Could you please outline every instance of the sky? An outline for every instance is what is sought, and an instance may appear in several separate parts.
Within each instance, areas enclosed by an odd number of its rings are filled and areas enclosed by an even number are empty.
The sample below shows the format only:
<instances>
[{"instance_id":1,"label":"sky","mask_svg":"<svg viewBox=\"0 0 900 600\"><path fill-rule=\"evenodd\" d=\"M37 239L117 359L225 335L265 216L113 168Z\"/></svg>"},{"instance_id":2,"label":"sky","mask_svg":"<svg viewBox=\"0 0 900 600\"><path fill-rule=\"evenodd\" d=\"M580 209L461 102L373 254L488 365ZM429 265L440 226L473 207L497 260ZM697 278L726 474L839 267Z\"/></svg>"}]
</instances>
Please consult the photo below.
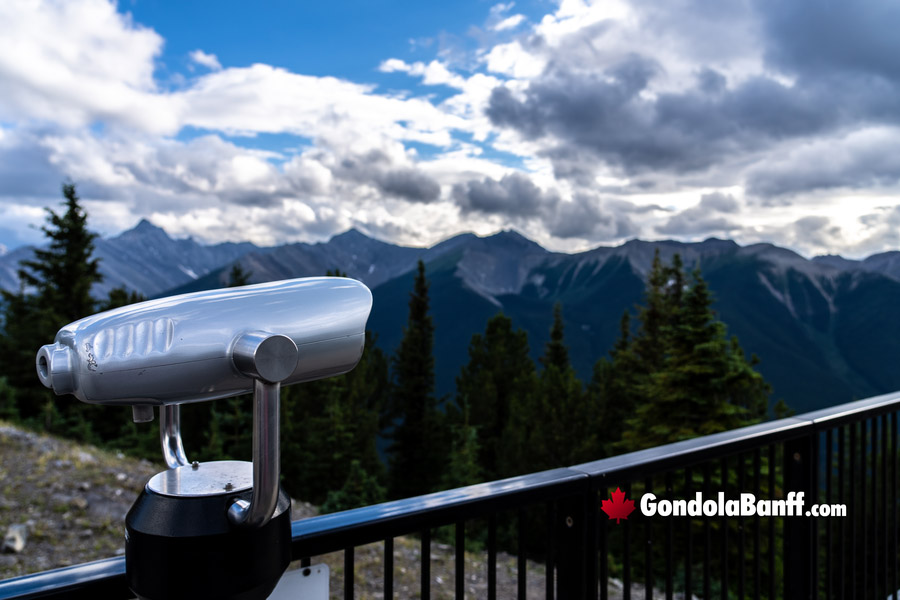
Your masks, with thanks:
<instances>
[{"instance_id":1,"label":"sky","mask_svg":"<svg viewBox=\"0 0 900 600\"><path fill-rule=\"evenodd\" d=\"M250 241L260 245L322 241L351 228L395 244L427 246L467 230L482 235L512 228L552 250L572 252L633 239L699 241L713 236L743 243L771 242L809 256L832 253L855 259L900 247L900 4L890 0L665 0L562 0L426 2L402 0L296 1L2 0L0 15L0 250L41 242L46 207L60 208L62 182L75 182L94 231L112 236L146 218L176 237L191 236L202 242Z\"/></svg>"}]
</instances>

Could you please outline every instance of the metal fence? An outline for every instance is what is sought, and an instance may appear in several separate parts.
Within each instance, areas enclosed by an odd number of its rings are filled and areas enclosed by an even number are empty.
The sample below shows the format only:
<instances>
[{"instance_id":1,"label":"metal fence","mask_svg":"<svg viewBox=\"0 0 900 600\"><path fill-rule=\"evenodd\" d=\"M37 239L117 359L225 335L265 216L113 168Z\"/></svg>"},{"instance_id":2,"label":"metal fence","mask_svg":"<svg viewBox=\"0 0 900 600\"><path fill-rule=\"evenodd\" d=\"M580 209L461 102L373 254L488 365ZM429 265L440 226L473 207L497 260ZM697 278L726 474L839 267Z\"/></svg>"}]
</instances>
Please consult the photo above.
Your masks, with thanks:
<instances>
[{"instance_id":1,"label":"metal fence","mask_svg":"<svg viewBox=\"0 0 900 600\"><path fill-rule=\"evenodd\" d=\"M343 598L354 598L355 549L370 542L383 542L383 597L395 597L395 537L412 536L421 544L419 598L436 596L431 572L431 545L436 534L454 545L455 561L454 597L465 598L466 541L486 555L487 599L497 598L497 557L500 550L516 556L517 598L526 598L529 586L527 561L540 561L546 566L541 595L547 598L741 598L898 598L898 483L897 478L899 392L779 420L583 464L293 522L292 557L307 564L318 555L343 551ZM123 557L0 581L0 598L131 598L124 579ZM799 516L738 515L644 516L639 508L617 524L601 508L617 488L636 501L650 492L660 501L711 501L739 501L741 494L752 493L757 500L783 500L803 494L804 510ZM817 517L806 514L816 503L827 513L846 506L846 516Z\"/></svg>"}]
</instances>

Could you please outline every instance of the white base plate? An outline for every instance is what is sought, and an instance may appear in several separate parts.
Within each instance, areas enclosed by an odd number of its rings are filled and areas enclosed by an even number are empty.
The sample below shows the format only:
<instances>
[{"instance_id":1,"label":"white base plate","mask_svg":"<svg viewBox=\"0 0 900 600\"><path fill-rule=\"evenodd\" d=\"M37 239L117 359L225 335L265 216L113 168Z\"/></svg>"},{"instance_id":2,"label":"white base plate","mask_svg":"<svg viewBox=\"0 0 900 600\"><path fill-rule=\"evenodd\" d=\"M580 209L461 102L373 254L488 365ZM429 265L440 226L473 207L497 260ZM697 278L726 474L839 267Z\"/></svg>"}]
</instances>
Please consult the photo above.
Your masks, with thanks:
<instances>
[{"instance_id":1,"label":"white base plate","mask_svg":"<svg viewBox=\"0 0 900 600\"><path fill-rule=\"evenodd\" d=\"M284 574L270 596L268 600L329 600L329 567L325 564L319 564L288 571Z\"/></svg>"}]
</instances>

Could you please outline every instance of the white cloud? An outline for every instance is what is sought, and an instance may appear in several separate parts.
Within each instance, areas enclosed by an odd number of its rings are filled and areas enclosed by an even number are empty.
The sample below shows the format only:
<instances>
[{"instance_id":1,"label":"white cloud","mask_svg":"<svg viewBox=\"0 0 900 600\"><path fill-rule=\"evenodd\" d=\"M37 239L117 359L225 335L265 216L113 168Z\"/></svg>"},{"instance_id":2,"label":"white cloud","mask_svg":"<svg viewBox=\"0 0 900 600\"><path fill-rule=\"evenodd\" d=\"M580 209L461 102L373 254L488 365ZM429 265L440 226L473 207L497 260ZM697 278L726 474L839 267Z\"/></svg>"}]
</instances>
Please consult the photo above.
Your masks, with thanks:
<instances>
[{"instance_id":1,"label":"white cloud","mask_svg":"<svg viewBox=\"0 0 900 600\"><path fill-rule=\"evenodd\" d=\"M468 128L464 120L440 111L426 99L418 98L405 99L375 94L372 87L331 77L313 77L262 64L257 64L244 68L229 68L203 76L188 90L175 94L183 108L182 121L184 125L242 135L264 132L287 132L310 137L333 138L337 136L359 138L381 136L446 146L451 143L450 130Z\"/></svg>"},{"instance_id":2,"label":"white cloud","mask_svg":"<svg viewBox=\"0 0 900 600\"><path fill-rule=\"evenodd\" d=\"M523 14L516 14L506 18L492 26L493 31L505 31L514 29L524 22L526 18Z\"/></svg>"},{"instance_id":3,"label":"white cloud","mask_svg":"<svg viewBox=\"0 0 900 600\"><path fill-rule=\"evenodd\" d=\"M438 60L433 60L427 64L420 62L409 64L399 59L392 58L382 62L379 67L380 71L389 73L394 72L403 72L412 76L421 77L424 85L446 85L457 88L463 88L466 80L461 76L450 71L445 63Z\"/></svg>"},{"instance_id":4,"label":"white cloud","mask_svg":"<svg viewBox=\"0 0 900 600\"><path fill-rule=\"evenodd\" d=\"M529 79L538 76L543 70L546 65L546 59L540 55L525 50L517 39L516 41L494 46L486 55L484 59L488 69L493 72L517 78Z\"/></svg>"},{"instance_id":5,"label":"white cloud","mask_svg":"<svg viewBox=\"0 0 900 600\"><path fill-rule=\"evenodd\" d=\"M62 2L11 0L0 3L0 35L5 49L0 54L0 119L9 122L44 121L68 127L85 126L96 120L136 127L155 132L172 132L176 127L168 98L158 93L153 77L154 61L161 51L163 40L157 33L134 23L130 17L117 12L115 5L103 0L85 0L78 2Z\"/></svg>"},{"instance_id":6,"label":"white cloud","mask_svg":"<svg viewBox=\"0 0 900 600\"><path fill-rule=\"evenodd\" d=\"M664 5L643 0L562 0L555 11L536 22L516 13L514 2L495 4L477 31L478 48L461 58L462 49L433 38L433 44L416 43L414 58L386 57L377 69L383 73L404 73L426 87L385 90L373 84L307 75L264 64L223 68L216 56L199 49L188 54L197 71L190 67L174 90L156 85L164 39L106 0L8 0L0 4L0 122L0 177L4 181L0 209L16 227L42 222L41 206L59 202L59 180L72 177L104 231L133 224L135 215L147 216L177 235L192 235L206 241L250 239L262 244L324 238L353 225L401 243L429 244L464 230L488 233L510 225L509 215L464 213L453 203L451 190L475 182L531 181L536 205L514 224L551 249L574 250L636 236L648 238L729 234L744 242L765 239L810 250L832 243L832 250L874 248L897 237L875 217L896 213L876 210L875 201L893 208L900 185L900 133L892 126L873 124L795 140L786 135L728 156L735 138L716 131L733 123L713 121L697 104L678 104L704 75L721 92L731 92L757 75L782 84L775 90L790 100L803 79L766 63L767 36L751 3L727 0L700 10L693 0ZM707 169L634 172L580 147L599 104L630 80L641 90L625 103L638 124L664 111L710 129L710 139L726 141ZM485 111L500 86L509 93L521 130L492 121ZM558 106L574 109L567 156L553 153L563 135L542 130ZM248 139L261 134L292 134L304 139L279 153L252 149ZM648 130L662 152L683 147L678 130ZM542 86L543 98L577 99L570 103L525 103L529 93ZM627 58L641 57L647 72L627 71ZM206 133L193 139L181 139L187 127ZM837 229L808 218L812 213L828 219ZM749 112L760 103L729 107ZM10 212L15 202L31 211ZM604 142L621 131L612 126ZM547 76L566 71L568 78Z\"/></svg>"},{"instance_id":7,"label":"white cloud","mask_svg":"<svg viewBox=\"0 0 900 600\"><path fill-rule=\"evenodd\" d=\"M200 65L212 70L220 70L223 68L215 54L209 54L199 49L190 52L190 56L191 60Z\"/></svg>"},{"instance_id":8,"label":"white cloud","mask_svg":"<svg viewBox=\"0 0 900 600\"><path fill-rule=\"evenodd\" d=\"M409 72L411 68L405 61L395 58L391 58L382 62L379 66L380 71L389 73L394 72Z\"/></svg>"}]
</instances>

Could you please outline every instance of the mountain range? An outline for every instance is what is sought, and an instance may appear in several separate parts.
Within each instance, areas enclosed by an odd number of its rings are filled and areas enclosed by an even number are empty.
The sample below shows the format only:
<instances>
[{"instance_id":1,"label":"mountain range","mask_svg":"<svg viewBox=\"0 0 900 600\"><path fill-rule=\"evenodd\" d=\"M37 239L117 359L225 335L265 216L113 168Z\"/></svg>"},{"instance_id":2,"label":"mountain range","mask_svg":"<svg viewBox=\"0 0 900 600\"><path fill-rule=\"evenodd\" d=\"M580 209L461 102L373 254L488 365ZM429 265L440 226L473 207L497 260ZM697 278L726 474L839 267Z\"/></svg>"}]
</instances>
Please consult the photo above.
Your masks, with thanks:
<instances>
[{"instance_id":1,"label":"mountain range","mask_svg":"<svg viewBox=\"0 0 900 600\"><path fill-rule=\"evenodd\" d=\"M251 282L326 274L327 270L339 270L366 283L373 290L374 306L369 323L379 346L391 353L402 337L416 262L421 258L426 264L435 330L436 381L439 395L452 395L472 334L483 331L488 319L501 310L528 333L533 358L540 356L549 334L554 303L561 302L572 362L583 381L589 380L594 362L609 351L619 334L619 317L641 301L645 278L657 249L667 262L678 252L688 268L699 267L715 296L715 310L746 351L760 357L759 370L773 386L772 400L783 399L798 413L900 388L900 259L900 251L885 252L857 262L837 256L805 257L768 243L740 246L733 241L710 239L700 243L630 241L617 247L601 247L575 254L551 252L515 232L507 231L484 238L464 233L429 248L402 247L375 240L353 229L322 243L259 247L249 243L204 245L190 239L175 239L145 220L133 229L111 238L95 240L104 280L93 292L100 298L119 285L151 297L224 286L235 261L251 274ZM0 257L0 288L18 290L17 262L30 256L33 249L21 247Z\"/></svg>"}]
</instances>

